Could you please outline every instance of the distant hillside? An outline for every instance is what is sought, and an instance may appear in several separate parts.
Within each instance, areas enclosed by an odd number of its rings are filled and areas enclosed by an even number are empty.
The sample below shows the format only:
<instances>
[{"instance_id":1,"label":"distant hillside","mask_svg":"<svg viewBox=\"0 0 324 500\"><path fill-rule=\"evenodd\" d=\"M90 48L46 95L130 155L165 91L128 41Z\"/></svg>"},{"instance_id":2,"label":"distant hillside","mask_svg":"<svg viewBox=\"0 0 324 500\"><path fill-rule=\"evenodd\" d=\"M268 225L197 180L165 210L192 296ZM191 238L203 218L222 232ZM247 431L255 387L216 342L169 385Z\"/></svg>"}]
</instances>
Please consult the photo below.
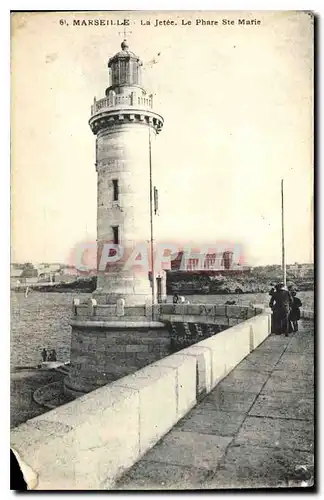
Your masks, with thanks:
<instances>
[{"instance_id":1,"label":"distant hillside","mask_svg":"<svg viewBox=\"0 0 324 500\"><path fill-rule=\"evenodd\" d=\"M74 281L66 283L54 283L53 285L49 285L39 286L35 287L35 290L43 292L63 292L72 291L77 292L92 293L96 289L97 283L97 277L93 277L89 278L79 278Z\"/></svg>"},{"instance_id":2,"label":"distant hillside","mask_svg":"<svg viewBox=\"0 0 324 500\"><path fill-rule=\"evenodd\" d=\"M167 290L168 294L179 292L186 294L221 294L254 293L263 293L269 291L272 283L276 283L282 280L282 276L274 277L272 280L267 277L260 277L249 274L240 276L229 276L223 275L213 276L195 274L187 272L185 273L167 272ZM292 284L298 289L302 291L314 290L314 281L309 279L295 278L286 280L288 284Z\"/></svg>"}]
</instances>

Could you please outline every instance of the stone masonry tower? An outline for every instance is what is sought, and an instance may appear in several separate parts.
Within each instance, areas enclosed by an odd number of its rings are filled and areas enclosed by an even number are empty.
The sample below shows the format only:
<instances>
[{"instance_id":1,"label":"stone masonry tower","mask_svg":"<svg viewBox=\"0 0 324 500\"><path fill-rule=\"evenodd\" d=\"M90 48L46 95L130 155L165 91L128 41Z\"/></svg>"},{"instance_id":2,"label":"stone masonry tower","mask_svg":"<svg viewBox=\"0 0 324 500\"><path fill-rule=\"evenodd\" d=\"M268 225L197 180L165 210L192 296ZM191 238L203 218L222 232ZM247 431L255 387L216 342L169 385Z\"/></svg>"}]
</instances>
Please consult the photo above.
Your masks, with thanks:
<instances>
[{"instance_id":1,"label":"stone masonry tower","mask_svg":"<svg viewBox=\"0 0 324 500\"><path fill-rule=\"evenodd\" d=\"M73 300L73 310L69 372L64 382L64 390L68 396L77 397L131 373L169 354L171 346L170 334L164 323L160 321L159 306L153 299L155 277L149 278L150 266L127 265L141 247L149 254L153 247L152 238L153 233L151 140L162 130L163 118L152 110L152 95L147 94L141 83L141 62L124 41L121 46L122 50L108 61L111 78L110 84L103 99L95 100L91 110L90 126L96 137L96 168L98 176L97 216L98 277L97 288L92 297L81 303L79 297ZM117 259L102 269L101 263L107 261L107 244L119 245ZM108 249L108 256L113 257L114 249ZM161 284L161 278L157 276L156 281ZM160 296L165 296L165 289Z\"/></svg>"},{"instance_id":2,"label":"stone masonry tower","mask_svg":"<svg viewBox=\"0 0 324 500\"><path fill-rule=\"evenodd\" d=\"M152 192L150 154L151 140L162 130L163 118L153 111L153 96L147 94L141 80L141 61L129 48L125 39L121 45L121 50L109 59L108 66L110 73L110 86L105 90L106 97L99 100L94 99L89 123L92 131L96 136L97 202L97 217L98 277L96 297L99 303L115 304L118 298L124 298L126 306L142 304L152 300L152 291L147 268L130 265L130 256L134 254L135 249L144 246L149 250L151 237L150 225L152 214L151 200ZM104 267L109 247L103 248L104 243L111 243L120 245L122 249L116 261ZM111 249L109 254L111 258L116 251Z\"/></svg>"}]
</instances>

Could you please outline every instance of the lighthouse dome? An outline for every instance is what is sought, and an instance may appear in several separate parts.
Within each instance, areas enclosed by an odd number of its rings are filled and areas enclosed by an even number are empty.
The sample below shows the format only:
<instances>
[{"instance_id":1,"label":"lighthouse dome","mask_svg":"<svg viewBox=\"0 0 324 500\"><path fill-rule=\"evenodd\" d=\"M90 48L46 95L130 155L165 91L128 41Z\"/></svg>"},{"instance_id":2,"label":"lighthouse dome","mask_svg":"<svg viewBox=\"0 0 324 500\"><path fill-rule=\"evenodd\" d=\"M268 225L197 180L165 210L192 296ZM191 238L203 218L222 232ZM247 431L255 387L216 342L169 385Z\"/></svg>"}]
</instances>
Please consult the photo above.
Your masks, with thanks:
<instances>
[{"instance_id":1,"label":"lighthouse dome","mask_svg":"<svg viewBox=\"0 0 324 500\"><path fill-rule=\"evenodd\" d=\"M133 52L129 50L129 46L126 40L124 40L121 44L121 51L117 52L114 56L109 59L108 63L108 67L111 67L113 63L119 60L120 59L128 59L130 58L136 61L141 64L139 57Z\"/></svg>"},{"instance_id":2,"label":"lighthouse dome","mask_svg":"<svg viewBox=\"0 0 324 500\"><path fill-rule=\"evenodd\" d=\"M125 39L121 44L121 51L117 52L114 56L109 59L108 64L108 68L110 69L111 81L111 87L122 86L130 86L137 85L137 86L141 84L141 69L142 63L137 55L133 52L129 50L128 42Z\"/></svg>"}]
</instances>

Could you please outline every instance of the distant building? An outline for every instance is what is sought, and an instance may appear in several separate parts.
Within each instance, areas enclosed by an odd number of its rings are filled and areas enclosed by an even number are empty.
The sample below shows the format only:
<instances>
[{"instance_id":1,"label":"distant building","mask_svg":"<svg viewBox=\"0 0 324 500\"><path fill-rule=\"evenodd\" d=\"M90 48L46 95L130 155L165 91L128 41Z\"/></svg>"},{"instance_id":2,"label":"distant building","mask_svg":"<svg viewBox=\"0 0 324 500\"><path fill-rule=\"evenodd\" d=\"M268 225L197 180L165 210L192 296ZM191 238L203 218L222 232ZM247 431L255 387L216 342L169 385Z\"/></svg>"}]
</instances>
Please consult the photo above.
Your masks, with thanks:
<instances>
[{"instance_id":1,"label":"distant building","mask_svg":"<svg viewBox=\"0 0 324 500\"><path fill-rule=\"evenodd\" d=\"M76 276L79 274L78 270L73 266L67 266L63 269L63 273L67 275Z\"/></svg>"},{"instance_id":2,"label":"distant building","mask_svg":"<svg viewBox=\"0 0 324 500\"><path fill-rule=\"evenodd\" d=\"M296 278L302 278L313 277L314 273L314 264L310 263L306 264L302 264L294 263L295 264L287 265L287 270L290 274Z\"/></svg>"},{"instance_id":3,"label":"distant building","mask_svg":"<svg viewBox=\"0 0 324 500\"><path fill-rule=\"evenodd\" d=\"M22 270L24 269L11 269L10 280L10 286L13 288L19 288L19 286L24 285L34 284L38 282L38 277L32 269Z\"/></svg>"},{"instance_id":4,"label":"distant building","mask_svg":"<svg viewBox=\"0 0 324 500\"><path fill-rule=\"evenodd\" d=\"M48 268L51 273L53 273L60 272L61 268L61 265L59 264L49 264Z\"/></svg>"},{"instance_id":5,"label":"distant building","mask_svg":"<svg viewBox=\"0 0 324 500\"><path fill-rule=\"evenodd\" d=\"M55 273L60 272L61 268L61 265L59 264L46 264L42 263L35 266L37 268L39 276L40 275L44 274Z\"/></svg>"},{"instance_id":6,"label":"distant building","mask_svg":"<svg viewBox=\"0 0 324 500\"><path fill-rule=\"evenodd\" d=\"M19 286L23 281L23 278L21 278L22 272L24 270L13 268L11 265L10 278L10 286L13 287Z\"/></svg>"},{"instance_id":7,"label":"distant building","mask_svg":"<svg viewBox=\"0 0 324 500\"><path fill-rule=\"evenodd\" d=\"M177 254L173 254L171 257L171 271L184 271L191 272L195 271L206 272L225 272L237 271L241 272L250 270L250 268L233 262L233 251L227 251L220 253L208 253L204 255L197 252L192 252L187 255L182 251Z\"/></svg>"},{"instance_id":8,"label":"distant building","mask_svg":"<svg viewBox=\"0 0 324 500\"><path fill-rule=\"evenodd\" d=\"M13 279L19 279L21 277L23 270L21 269L17 269L13 268L15 269L11 269L10 276Z\"/></svg>"}]
</instances>

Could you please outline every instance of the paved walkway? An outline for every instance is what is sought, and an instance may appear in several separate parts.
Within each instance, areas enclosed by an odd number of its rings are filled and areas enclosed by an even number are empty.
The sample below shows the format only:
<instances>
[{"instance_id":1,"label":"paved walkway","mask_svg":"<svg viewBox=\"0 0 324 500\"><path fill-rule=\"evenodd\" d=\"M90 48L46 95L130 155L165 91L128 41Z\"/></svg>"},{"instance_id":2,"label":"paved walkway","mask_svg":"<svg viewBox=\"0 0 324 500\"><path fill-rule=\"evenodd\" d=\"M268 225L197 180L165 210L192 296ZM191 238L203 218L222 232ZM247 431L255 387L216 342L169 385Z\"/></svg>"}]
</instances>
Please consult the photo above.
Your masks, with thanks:
<instances>
[{"instance_id":1,"label":"paved walkway","mask_svg":"<svg viewBox=\"0 0 324 500\"><path fill-rule=\"evenodd\" d=\"M120 490L171 489L204 489L282 487L301 485L302 481L309 480L307 484L312 484L313 468L314 438L313 434L314 390L314 344L313 323L304 321L300 325L300 331L287 337L272 335L260 346L239 364L211 393L179 422L166 436L123 476L115 488Z\"/></svg>"}]
</instances>

